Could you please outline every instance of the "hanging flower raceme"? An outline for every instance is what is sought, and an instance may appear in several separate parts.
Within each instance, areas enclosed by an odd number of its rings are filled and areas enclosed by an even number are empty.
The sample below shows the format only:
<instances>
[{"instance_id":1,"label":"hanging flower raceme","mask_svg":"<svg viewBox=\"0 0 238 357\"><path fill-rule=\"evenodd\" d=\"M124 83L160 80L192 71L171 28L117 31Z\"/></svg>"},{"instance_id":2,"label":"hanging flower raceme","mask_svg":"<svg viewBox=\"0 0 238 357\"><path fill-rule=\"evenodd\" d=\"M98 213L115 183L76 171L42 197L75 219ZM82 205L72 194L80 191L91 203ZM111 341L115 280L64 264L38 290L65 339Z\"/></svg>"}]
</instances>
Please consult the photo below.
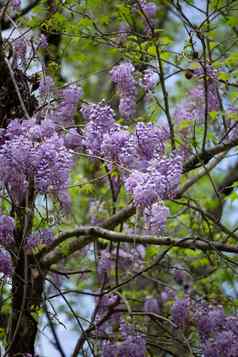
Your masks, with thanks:
<instances>
[{"instance_id":1,"label":"hanging flower raceme","mask_svg":"<svg viewBox=\"0 0 238 357\"><path fill-rule=\"evenodd\" d=\"M157 202L148 207L146 207L144 211L144 220L147 230L153 233L157 233L161 231L169 215L169 208L163 205L165 204L161 203L157 203Z\"/></svg>"},{"instance_id":2,"label":"hanging flower raceme","mask_svg":"<svg viewBox=\"0 0 238 357\"><path fill-rule=\"evenodd\" d=\"M21 7L21 0L11 0L10 3L10 4L14 10L19 10Z\"/></svg>"},{"instance_id":3,"label":"hanging flower raceme","mask_svg":"<svg viewBox=\"0 0 238 357\"><path fill-rule=\"evenodd\" d=\"M121 342L114 341L116 342L111 342L107 341L103 343L102 354L103 357L119 356L138 357L146 357L146 346L145 337L141 333L137 333L133 328L133 327L127 324L123 321L120 322L120 326Z\"/></svg>"},{"instance_id":4,"label":"hanging flower raceme","mask_svg":"<svg viewBox=\"0 0 238 357\"><path fill-rule=\"evenodd\" d=\"M119 28L118 32L117 39L119 43L122 43L126 41L128 36L130 32L130 28L128 24L125 22L121 22Z\"/></svg>"},{"instance_id":5,"label":"hanging flower raceme","mask_svg":"<svg viewBox=\"0 0 238 357\"><path fill-rule=\"evenodd\" d=\"M83 136L79 134L77 130L74 128L70 128L64 137L64 144L68 149L77 150L83 149Z\"/></svg>"},{"instance_id":6,"label":"hanging flower raceme","mask_svg":"<svg viewBox=\"0 0 238 357\"><path fill-rule=\"evenodd\" d=\"M137 124L134 132L130 133L126 126L114 125L107 133L103 135L101 150L103 155L106 159L110 160L115 164L119 164L121 168L134 169L144 171L148 168L150 160L158 154L164 153L165 144L169 136L167 129L157 127L151 123L146 124L139 122Z\"/></svg>"},{"instance_id":7,"label":"hanging flower raceme","mask_svg":"<svg viewBox=\"0 0 238 357\"><path fill-rule=\"evenodd\" d=\"M64 139L60 137L56 133L46 140L42 144L37 147L34 164L35 166L35 177L36 187L39 193L46 193L49 191L54 191L59 192L59 191L67 188L69 174L73 164L72 160L72 156L69 152L64 145Z\"/></svg>"},{"instance_id":8,"label":"hanging flower raceme","mask_svg":"<svg viewBox=\"0 0 238 357\"><path fill-rule=\"evenodd\" d=\"M155 16L158 9L156 4L152 2L149 2L145 0L140 0L139 2L142 9L145 14L148 18L154 17Z\"/></svg>"},{"instance_id":9,"label":"hanging flower raceme","mask_svg":"<svg viewBox=\"0 0 238 357\"><path fill-rule=\"evenodd\" d=\"M199 82L189 90L185 100L183 100L176 106L174 114L176 124L178 127L180 135L183 139L192 134L191 128L195 125L200 125L204 123L205 117L205 113L208 112L208 120L210 113L220 111L220 103L218 90L219 86L219 82L217 78L217 70L213 69L212 67L207 65L206 69L202 67L198 69L192 70L190 71L192 76ZM204 82L204 78L206 78L206 83Z\"/></svg>"},{"instance_id":10,"label":"hanging flower raceme","mask_svg":"<svg viewBox=\"0 0 238 357\"><path fill-rule=\"evenodd\" d=\"M32 184L37 193L53 193L59 199L62 192L67 190L70 171L73 165L72 155L68 149L64 146L64 138L59 136L54 129L54 124L50 121L46 121L39 125L32 119L21 123L17 120L13 121L6 130L5 137L5 141L0 148L0 158L3 165L0 175L0 179L7 189L12 200L18 205L22 200Z\"/></svg>"},{"instance_id":11,"label":"hanging flower raceme","mask_svg":"<svg viewBox=\"0 0 238 357\"><path fill-rule=\"evenodd\" d=\"M111 77L113 82L117 85L117 89L120 99L119 107L119 111L122 117L126 119L129 119L135 115L136 99L136 81L134 77L134 73L135 69L131 62L123 62L118 65L113 67L111 71Z\"/></svg>"},{"instance_id":12,"label":"hanging flower raceme","mask_svg":"<svg viewBox=\"0 0 238 357\"><path fill-rule=\"evenodd\" d=\"M135 131L133 138L134 145L137 153L138 161L146 161L148 162L159 154L163 154L165 148L165 144L169 137L169 132L165 128L161 128L151 123L146 124L142 122L138 122L136 126Z\"/></svg>"},{"instance_id":13,"label":"hanging flower raceme","mask_svg":"<svg viewBox=\"0 0 238 357\"><path fill-rule=\"evenodd\" d=\"M100 101L102 102L96 104L92 103L91 104L83 105L81 109L81 112L84 118L85 119L90 122L91 121L92 122L99 127L100 127L106 130L110 128L114 124L115 120L115 114L112 108L103 101Z\"/></svg>"},{"instance_id":14,"label":"hanging flower raceme","mask_svg":"<svg viewBox=\"0 0 238 357\"><path fill-rule=\"evenodd\" d=\"M15 225L14 220L12 217L4 215L0 215L0 244L4 247L8 247L14 244L14 235Z\"/></svg>"},{"instance_id":15,"label":"hanging flower raceme","mask_svg":"<svg viewBox=\"0 0 238 357\"><path fill-rule=\"evenodd\" d=\"M31 252L33 249L39 247L43 245L49 245L53 242L54 238L53 232L49 229L45 229L35 232L34 232L29 236L26 239L24 243L27 250Z\"/></svg>"},{"instance_id":16,"label":"hanging flower raceme","mask_svg":"<svg viewBox=\"0 0 238 357\"><path fill-rule=\"evenodd\" d=\"M27 43L24 37L20 37L13 42L13 46L16 54L16 58L15 60L21 63L25 61L27 52ZM16 1L15 3L17 3Z\"/></svg>"},{"instance_id":17,"label":"hanging flower raceme","mask_svg":"<svg viewBox=\"0 0 238 357\"><path fill-rule=\"evenodd\" d=\"M173 321L178 327L183 328L184 328L189 324L190 320L190 314L191 302L189 298L190 297L187 297L183 299L177 299L171 309L172 315L172 319Z\"/></svg>"},{"instance_id":18,"label":"hanging flower raceme","mask_svg":"<svg viewBox=\"0 0 238 357\"><path fill-rule=\"evenodd\" d=\"M54 82L52 77L50 76L46 76L42 78L40 82L39 89L40 95L43 97L48 97L54 88Z\"/></svg>"},{"instance_id":19,"label":"hanging flower raceme","mask_svg":"<svg viewBox=\"0 0 238 357\"><path fill-rule=\"evenodd\" d=\"M144 312L146 313L150 313L159 314L160 312L160 304L158 300L159 299L153 298L147 298L144 303Z\"/></svg>"},{"instance_id":20,"label":"hanging flower raceme","mask_svg":"<svg viewBox=\"0 0 238 357\"><path fill-rule=\"evenodd\" d=\"M97 104L91 104L82 106L81 111L82 115L88 122L84 129L84 138L82 142L91 156L92 155L101 155L101 148L103 140L103 136L113 127L115 120L115 114L111 107L103 101Z\"/></svg>"},{"instance_id":21,"label":"hanging flower raceme","mask_svg":"<svg viewBox=\"0 0 238 357\"><path fill-rule=\"evenodd\" d=\"M159 197L163 200L170 199L174 197L177 191L183 167L182 158L179 153L173 153L168 157L164 156L160 157L159 156L151 161L147 171L150 175L155 184Z\"/></svg>"},{"instance_id":22,"label":"hanging flower raceme","mask_svg":"<svg viewBox=\"0 0 238 357\"><path fill-rule=\"evenodd\" d=\"M59 103L55 109L50 115L51 120L55 122L59 127L62 127L67 128L74 125L74 117L76 113L78 102L82 95L82 90L79 86L75 85L70 85L59 91Z\"/></svg>"},{"instance_id":23,"label":"hanging flower raceme","mask_svg":"<svg viewBox=\"0 0 238 357\"><path fill-rule=\"evenodd\" d=\"M213 357L228 356L230 357L237 356L238 350L238 345L237 341L238 335L238 315L225 315L224 310L222 306L213 306L199 301L193 300L188 296L184 297L186 298L180 299L177 298L171 308L171 313L172 321L176 324L179 329L183 330L190 327L196 328L200 338L202 352L205 357Z\"/></svg>"},{"instance_id":24,"label":"hanging flower raceme","mask_svg":"<svg viewBox=\"0 0 238 357\"><path fill-rule=\"evenodd\" d=\"M145 90L147 92L155 88L159 81L159 75L156 71L151 68L149 68L145 70L143 75L142 86Z\"/></svg>"},{"instance_id":25,"label":"hanging flower raceme","mask_svg":"<svg viewBox=\"0 0 238 357\"><path fill-rule=\"evenodd\" d=\"M173 197L176 193L182 171L182 159L180 155L173 155L168 158L161 156L149 161L149 165L145 172L134 170L125 181L125 186L127 191L132 194L135 205L143 209L144 211L144 219L147 227L151 232L155 233L159 232L164 225L170 211L164 205L162 201Z\"/></svg>"},{"instance_id":26,"label":"hanging flower raceme","mask_svg":"<svg viewBox=\"0 0 238 357\"><path fill-rule=\"evenodd\" d=\"M151 36L152 33L151 28L154 28L156 23L156 14L158 9L157 5L153 2L152 2L145 0L140 0L136 3L135 8L135 10L139 10L140 13L144 24L144 31L145 35L150 36Z\"/></svg>"},{"instance_id":27,"label":"hanging flower raceme","mask_svg":"<svg viewBox=\"0 0 238 357\"><path fill-rule=\"evenodd\" d=\"M106 159L111 161L111 166L110 164L111 167L113 163L116 164L124 165L125 164L123 154L123 148L124 148L128 147L130 139L130 135L128 131L126 129L119 125L114 125L108 132L104 134L102 140L101 151L103 155Z\"/></svg>"},{"instance_id":28,"label":"hanging flower raceme","mask_svg":"<svg viewBox=\"0 0 238 357\"><path fill-rule=\"evenodd\" d=\"M12 264L11 258L9 253L5 251L1 250L0 251L0 273L2 273L6 276L11 276L12 274L13 269Z\"/></svg>"}]
</instances>

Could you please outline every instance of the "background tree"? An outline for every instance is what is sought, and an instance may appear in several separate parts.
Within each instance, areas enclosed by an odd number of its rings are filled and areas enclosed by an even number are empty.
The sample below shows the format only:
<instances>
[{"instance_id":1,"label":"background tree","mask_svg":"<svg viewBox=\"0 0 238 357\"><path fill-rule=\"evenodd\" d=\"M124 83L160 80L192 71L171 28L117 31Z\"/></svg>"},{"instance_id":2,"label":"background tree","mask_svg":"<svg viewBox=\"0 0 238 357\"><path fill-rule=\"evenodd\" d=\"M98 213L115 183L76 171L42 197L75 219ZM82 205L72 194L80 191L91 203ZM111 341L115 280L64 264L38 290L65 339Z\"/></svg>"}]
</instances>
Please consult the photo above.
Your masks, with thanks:
<instances>
[{"instance_id":1,"label":"background tree","mask_svg":"<svg viewBox=\"0 0 238 357\"><path fill-rule=\"evenodd\" d=\"M71 346L71 356L120 356L124 357L175 356L238 357L237 328L237 211L237 86L237 24L238 2L230 0L178 1L103 1L99 0L35 1L25 4L12 0L1 5L0 77L0 180L1 188L0 245L1 296L0 317L2 352L4 356L39 356L39 342L47 325L56 356L69 356L57 332L63 314L78 333L77 343ZM86 315L80 296L92 297L88 300L91 316Z\"/></svg>"}]
</instances>

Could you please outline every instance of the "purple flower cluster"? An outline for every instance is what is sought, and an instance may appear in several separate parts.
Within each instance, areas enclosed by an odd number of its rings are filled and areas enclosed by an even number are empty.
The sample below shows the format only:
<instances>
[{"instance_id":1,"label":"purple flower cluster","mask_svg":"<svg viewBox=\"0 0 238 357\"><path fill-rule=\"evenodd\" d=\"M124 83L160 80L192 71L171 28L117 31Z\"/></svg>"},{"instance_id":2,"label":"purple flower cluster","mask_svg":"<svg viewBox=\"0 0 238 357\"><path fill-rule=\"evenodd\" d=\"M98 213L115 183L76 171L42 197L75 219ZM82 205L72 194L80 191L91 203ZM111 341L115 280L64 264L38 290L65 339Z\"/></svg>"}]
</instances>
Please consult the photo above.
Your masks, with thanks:
<instances>
[{"instance_id":1,"label":"purple flower cluster","mask_svg":"<svg viewBox=\"0 0 238 357\"><path fill-rule=\"evenodd\" d=\"M45 229L33 233L29 236L26 239L25 243L25 247L28 251L32 251L33 249L38 247L42 245L49 245L53 242L54 238L53 232L49 229Z\"/></svg>"},{"instance_id":2,"label":"purple flower cluster","mask_svg":"<svg viewBox=\"0 0 238 357\"><path fill-rule=\"evenodd\" d=\"M156 71L151 68L149 68L144 71L144 73L142 83L142 85L147 92L155 88L159 81L159 75Z\"/></svg>"},{"instance_id":3,"label":"purple flower cluster","mask_svg":"<svg viewBox=\"0 0 238 357\"><path fill-rule=\"evenodd\" d=\"M221 356L227 356L232 357L238 355L238 334L237 330L238 326L238 316L226 316L222 307L211 307L205 304L200 306L194 316L195 320L201 340L204 356L208 357Z\"/></svg>"},{"instance_id":4,"label":"purple flower cluster","mask_svg":"<svg viewBox=\"0 0 238 357\"><path fill-rule=\"evenodd\" d=\"M60 101L55 110L51 113L51 117L54 122L61 127L65 127L66 128L72 126L74 123L74 117L76 113L77 107L78 102L82 95L82 89L79 87L75 85L70 85L62 89L59 93Z\"/></svg>"},{"instance_id":5,"label":"purple flower cluster","mask_svg":"<svg viewBox=\"0 0 238 357\"><path fill-rule=\"evenodd\" d=\"M197 311L195 315L197 327L202 340L203 340L209 336L211 332L217 331L218 329L222 327L225 322L225 316L224 311L222 307L216 308L209 308L209 306L205 305L201 305L197 310Z\"/></svg>"},{"instance_id":6,"label":"purple flower cluster","mask_svg":"<svg viewBox=\"0 0 238 357\"><path fill-rule=\"evenodd\" d=\"M14 220L12 217L4 215L0 215L0 244L5 247L8 247L14 243L14 235L15 225Z\"/></svg>"},{"instance_id":7,"label":"purple flower cluster","mask_svg":"<svg viewBox=\"0 0 238 357\"><path fill-rule=\"evenodd\" d=\"M146 16L150 19L150 18L155 16L158 8L157 9L157 5L155 3L146 1L147 0L140 0L140 5L142 9Z\"/></svg>"},{"instance_id":8,"label":"purple flower cluster","mask_svg":"<svg viewBox=\"0 0 238 357\"><path fill-rule=\"evenodd\" d=\"M83 105L80 111L85 119L90 122L92 122L99 127L105 130L108 130L114 124L115 120L115 114L112 108L103 101L97 104L91 103L92 104Z\"/></svg>"},{"instance_id":9,"label":"purple flower cluster","mask_svg":"<svg viewBox=\"0 0 238 357\"><path fill-rule=\"evenodd\" d=\"M134 132L129 132L128 128L115 123L115 116L112 108L103 102L98 104L94 104L84 105L81 110L84 117L88 121L84 130L82 143L90 155L101 157L106 159L109 167L118 166L121 172L127 191L132 194L135 205L143 208L147 207L145 214L145 221L148 228L153 232L157 232L163 227L169 212L161 201L173 197L177 189L182 171L182 157L178 154L173 153L169 158L165 154L165 146L166 142L169 138L169 133L165 128L157 126L151 123L146 124L141 122L137 123ZM114 71L115 79L119 82L121 72ZM126 84L123 81L122 87Z\"/></svg>"},{"instance_id":10,"label":"purple flower cluster","mask_svg":"<svg viewBox=\"0 0 238 357\"><path fill-rule=\"evenodd\" d=\"M152 313L159 314L160 312L160 304L158 300L159 299L153 298L147 298L144 303L144 312L147 313Z\"/></svg>"},{"instance_id":11,"label":"purple flower cluster","mask_svg":"<svg viewBox=\"0 0 238 357\"><path fill-rule=\"evenodd\" d=\"M40 82L39 89L40 95L43 97L48 97L51 93L54 88L54 82L51 76L46 76L42 78Z\"/></svg>"},{"instance_id":12,"label":"purple flower cluster","mask_svg":"<svg viewBox=\"0 0 238 357\"><path fill-rule=\"evenodd\" d=\"M125 42L127 39L128 35L130 31L129 25L125 22L121 22L119 28L119 32L117 36L118 42L121 43Z\"/></svg>"},{"instance_id":13,"label":"purple flower cluster","mask_svg":"<svg viewBox=\"0 0 238 357\"><path fill-rule=\"evenodd\" d=\"M100 319L98 315L99 313L100 317L101 317L108 312L108 309L113 307L119 304L120 300L120 298L118 295L111 293L104 295L103 296L96 299L96 302L98 306L98 309L97 320L101 320Z\"/></svg>"},{"instance_id":14,"label":"purple flower cluster","mask_svg":"<svg viewBox=\"0 0 238 357\"><path fill-rule=\"evenodd\" d=\"M146 344L145 337L141 334L137 333L132 327L123 322L121 322L120 330L121 334L122 341L118 342L114 342L108 341L104 342L102 348L102 357L109 357L114 356L123 357L125 356L130 357L145 357L146 353Z\"/></svg>"},{"instance_id":15,"label":"purple flower cluster","mask_svg":"<svg viewBox=\"0 0 238 357\"><path fill-rule=\"evenodd\" d=\"M138 122L136 126L135 131L131 141L135 147L136 155L138 157L138 161L148 161L159 154L160 156L164 152L165 146L165 142L169 139L169 135L168 131L164 128L160 128L151 123L146 124L142 122Z\"/></svg>"},{"instance_id":16,"label":"purple flower cluster","mask_svg":"<svg viewBox=\"0 0 238 357\"><path fill-rule=\"evenodd\" d=\"M189 323L190 317L191 302L189 298L190 297L187 297L183 299L177 299L171 309L172 319L175 324L179 327L181 328L185 328L188 323Z\"/></svg>"},{"instance_id":17,"label":"purple flower cluster","mask_svg":"<svg viewBox=\"0 0 238 357\"><path fill-rule=\"evenodd\" d=\"M105 336L105 334L111 334L115 326L118 326L118 322L120 321L121 313L115 310L118 306L120 303L120 299L119 295L111 294L106 294L96 299L97 308L97 312L95 322L100 325L98 326L97 327L97 334L101 336ZM107 316L109 309L111 313L109 318L104 320L106 314ZM100 323L103 319L104 321L102 322L104 323Z\"/></svg>"},{"instance_id":18,"label":"purple flower cluster","mask_svg":"<svg viewBox=\"0 0 238 357\"><path fill-rule=\"evenodd\" d=\"M72 156L68 149L64 146L64 139L57 134L54 129L54 124L50 121L43 121L41 125L37 124L33 119L21 123L17 120L11 122L5 133L5 141L0 148L0 159L3 164L0 174L0 180L6 187L12 200L17 204L21 202L25 195L30 185L34 184L37 193L46 193L51 192L59 198L62 193L66 192L70 171L73 165Z\"/></svg>"},{"instance_id":19,"label":"purple flower cluster","mask_svg":"<svg viewBox=\"0 0 238 357\"><path fill-rule=\"evenodd\" d=\"M6 276L11 276L12 274L13 269L10 254L5 251L0 250L0 273L2 273Z\"/></svg>"},{"instance_id":20,"label":"purple flower cluster","mask_svg":"<svg viewBox=\"0 0 238 357\"><path fill-rule=\"evenodd\" d=\"M155 185L149 174L134 170L126 180L125 183L126 190L133 195L135 205L138 206L144 207L152 205L156 200L159 196L155 190Z\"/></svg>"},{"instance_id":21,"label":"purple flower cluster","mask_svg":"<svg viewBox=\"0 0 238 357\"><path fill-rule=\"evenodd\" d=\"M26 59L25 58L27 51L27 45L26 40L22 37L20 37L13 42L13 46L16 54L17 59L19 59L21 63L22 62Z\"/></svg>"},{"instance_id":22,"label":"purple flower cluster","mask_svg":"<svg viewBox=\"0 0 238 357\"><path fill-rule=\"evenodd\" d=\"M132 194L135 205L144 209L144 217L147 228L154 233L159 232L163 226L168 216L169 212L168 208L165 207L161 201L173 197L177 189L182 171L182 161L180 155L174 155L170 158L159 157L151 160L146 172L142 172L134 169L125 182L125 186L128 192Z\"/></svg>"},{"instance_id":23,"label":"purple flower cluster","mask_svg":"<svg viewBox=\"0 0 238 357\"><path fill-rule=\"evenodd\" d=\"M151 27L154 27L156 22L155 19L158 8L156 4L153 2L149 2L146 0L139 0L140 6L136 5L135 8L140 10L141 11L142 9L143 14L144 32L147 36L151 36Z\"/></svg>"},{"instance_id":24,"label":"purple flower cluster","mask_svg":"<svg viewBox=\"0 0 238 357\"><path fill-rule=\"evenodd\" d=\"M100 279L100 280L104 280L104 279L110 271L111 270L113 261L112 262L111 256L108 250L104 250L101 252L101 256L98 263L97 269L98 275Z\"/></svg>"},{"instance_id":25,"label":"purple flower cluster","mask_svg":"<svg viewBox=\"0 0 238 357\"><path fill-rule=\"evenodd\" d=\"M165 141L169 138L168 131L163 128L159 128L151 123L146 124L139 122L136 126L134 133L129 133L128 129L119 125L114 125L107 133L102 136L102 143L101 147L102 155L107 159L124 167L131 169L136 169L141 171L145 171L148 168L150 160L159 154L163 153L165 146Z\"/></svg>"},{"instance_id":26,"label":"purple flower cluster","mask_svg":"<svg viewBox=\"0 0 238 357\"><path fill-rule=\"evenodd\" d=\"M91 155L101 155L101 147L103 139L104 134L105 134L113 127L115 120L115 114L111 107L103 102L96 104L91 104L82 106L81 111L83 116L88 122L85 127L84 131L84 135L83 144Z\"/></svg>"},{"instance_id":27,"label":"purple flower cluster","mask_svg":"<svg viewBox=\"0 0 238 357\"><path fill-rule=\"evenodd\" d=\"M238 316L226 316L222 306L210 306L204 303L193 301L187 296L183 300L177 299L171 309L172 320L178 327L184 329L190 326L196 326L200 337L203 355L206 357L231 357L238 356Z\"/></svg>"},{"instance_id":28,"label":"purple flower cluster","mask_svg":"<svg viewBox=\"0 0 238 357\"><path fill-rule=\"evenodd\" d=\"M82 140L83 142L83 136L79 134L77 130L74 128L70 128L72 129L69 129L64 138L64 144L68 149L77 150L83 149L83 145Z\"/></svg>"},{"instance_id":29,"label":"purple flower cluster","mask_svg":"<svg viewBox=\"0 0 238 357\"><path fill-rule=\"evenodd\" d=\"M28 177L32 177L34 168L33 167L34 152L32 140L23 134L23 133L17 136L16 135L6 140L4 144L0 148L0 159L3 164L2 169L0 173L0 180L4 183L8 190L10 196L13 201L20 203L26 192L29 185ZM8 138L10 136L8 132L7 134Z\"/></svg>"},{"instance_id":30,"label":"purple flower cluster","mask_svg":"<svg viewBox=\"0 0 238 357\"><path fill-rule=\"evenodd\" d=\"M161 203L155 203L150 206L151 207L146 207L144 211L144 219L145 225L148 230L153 233L157 233L160 232L164 225L168 217L169 213L169 209Z\"/></svg>"},{"instance_id":31,"label":"purple flower cluster","mask_svg":"<svg viewBox=\"0 0 238 357\"><path fill-rule=\"evenodd\" d=\"M67 189L69 175L73 164L72 156L69 152L64 145L64 139L58 136L58 134L55 134L38 146L36 155L34 163L36 168L35 173L35 179L36 187L39 193L47 193L48 191L57 192Z\"/></svg>"},{"instance_id":32,"label":"purple flower cluster","mask_svg":"<svg viewBox=\"0 0 238 357\"><path fill-rule=\"evenodd\" d=\"M207 84L207 88L205 91L205 84L203 79L205 74L204 68L200 68L193 71L194 77L199 80L198 84L191 89L188 93L188 95L185 100L181 101L177 106L174 113L176 124L181 125L180 134L183 138L188 136L191 131L191 127L195 122L198 124L202 124L204 121L206 104L208 113L215 112L220 110L220 105L219 98L217 90L219 83L217 79L217 71L212 68L211 66L207 66L206 71ZM189 125L189 121L191 121L191 125Z\"/></svg>"},{"instance_id":33,"label":"purple flower cluster","mask_svg":"<svg viewBox=\"0 0 238 357\"><path fill-rule=\"evenodd\" d=\"M238 356L238 351L237 334L227 330L228 331L223 331L218 333L216 336L215 340L211 340L205 343L203 347L204 355L204 357L233 357Z\"/></svg>"},{"instance_id":34,"label":"purple flower cluster","mask_svg":"<svg viewBox=\"0 0 238 357\"><path fill-rule=\"evenodd\" d=\"M118 65L113 67L111 71L111 76L112 80L117 86L117 90L120 97L119 110L121 116L126 119L129 119L135 115L136 97L136 81L134 78L134 73L135 69L131 62L123 62Z\"/></svg>"},{"instance_id":35,"label":"purple flower cluster","mask_svg":"<svg viewBox=\"0 0 238 357\"><path fill-rule=\"evenodd\" d=\"M124 164L125 162L123 155L123 148L127 147L130 139L130 135L128 131L119 125L115 125L108 131L109 132L105 134L104 133L101 147L101 151L103 155L106 159L112 161L110 162L115 163Z\"/></svg>"},{"instance_id":36,"label":"purple flower cluster","mask_svg":"<svg viewBox=\"0 0 238 357\"><path fill-rule=\"evenodd\" d=\"M205 64L207 65L202 64L204 65L192 71L192 73L195 77L200 78L204 78L205 74L207 78L214 81L217 81L218 69L213 68L210 64Z\"/></svg>"},{"instance_id":37,"label":"purple flower cluster","mask_svg":"<svg viewBox=\"0 0 238 357\"><path fill-rule=\"evenodd\" d=\"M11 0L10 5L11 3L12 8L15 10L19 10L21 6L21 0Z\"/></svg>"}]
</instances>

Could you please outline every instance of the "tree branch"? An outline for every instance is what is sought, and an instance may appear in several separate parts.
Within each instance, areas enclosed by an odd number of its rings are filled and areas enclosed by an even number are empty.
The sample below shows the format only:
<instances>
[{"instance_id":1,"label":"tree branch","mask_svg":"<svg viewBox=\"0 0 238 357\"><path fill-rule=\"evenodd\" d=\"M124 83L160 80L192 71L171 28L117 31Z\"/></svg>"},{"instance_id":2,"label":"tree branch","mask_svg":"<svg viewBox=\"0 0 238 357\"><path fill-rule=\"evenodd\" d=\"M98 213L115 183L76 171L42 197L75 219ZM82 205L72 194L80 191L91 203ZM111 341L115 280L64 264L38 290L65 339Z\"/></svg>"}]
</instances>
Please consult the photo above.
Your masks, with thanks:
<instances>
[{"instance_id":1,"label":"tree branch","mask_svg":"<svg viewBox=\"0 0 238 357\"><path fill-rule=\"evenodd\" d=\"M129 206L121 210L105 221L100 225L102 228L113 229L119 224L125 221L129 218L136 212L136 208L134 205L130 204ZM40 260L43 256L52 251L58 246L66 240L75 237L79 237L85 234L85 232L80 230L78 227L77 229L67 232L61 233L50 245L43 248L41 250L36 256L36 260ZM85 239L81 239L82 244L83 244L82 248L89 243L92 239L91 237L82 237ZM59 252L55 254L61 253L58 255L63 257L62 253ZM79 246L77 250L81 248L81 242Z\"/></svg>"},{"instance_id":2,"label":"tree branch","mask_svg":"<svg viewBox=\"0 0 238 357\"><path fill-rule=\"evenodd\" d=\"M194 155L184 164L183 171L184 173L192 170L200 166L197 165L202 163L205 164L209 162L214 156L220 153L225 152L234 147L238 145L238 138L234 138L236 139L230 140L231 141L225 143L219 144L211 148Z\"/></svg>"},{"instance_id":3,"label":"tree branch","mask_svg":"<svg viewBox=\"0 0 238 357\"><path fill-rule=\"evenodd\" d=\"M192 238L188 237L180 240L172 239L166 236L164 237L160 237L153 235L149 235L127 234L122 232L116 232L99 227L95 226L81 226L76 230L72 232L67 232L68 235L73 234L77 236L83 235L82 239L75 240L69 244L66 254L56 252L50 256L45 258L42 263L45 268L49 268L53 264L63 257L69 256L77 250L82 248L90 242L98 238L102 238L114 242L124 242L136 244L148 244L160 246L167 246L185 248L194 249L198 249L204 251L210 251L215 250L225 252L238 253L238 247L215 242L206 241L199 238Z\"/></svg>"},{"instance_id":4,"label":"tree branch","mask_svg":"<svg viewBox=\"0 0 238 357\"><path fill-rule=\"evenodd\" d=\"M23 16L29 13L41 0L35 0L30 3L24 8L22 9L20 13L18 13L14 16L12 18L13 21L15 21L22 17ZM2 24L2 30L6 30L10 28L12 24L11 23L10 21L4 21Z\"/></svg>"}]
</instances>

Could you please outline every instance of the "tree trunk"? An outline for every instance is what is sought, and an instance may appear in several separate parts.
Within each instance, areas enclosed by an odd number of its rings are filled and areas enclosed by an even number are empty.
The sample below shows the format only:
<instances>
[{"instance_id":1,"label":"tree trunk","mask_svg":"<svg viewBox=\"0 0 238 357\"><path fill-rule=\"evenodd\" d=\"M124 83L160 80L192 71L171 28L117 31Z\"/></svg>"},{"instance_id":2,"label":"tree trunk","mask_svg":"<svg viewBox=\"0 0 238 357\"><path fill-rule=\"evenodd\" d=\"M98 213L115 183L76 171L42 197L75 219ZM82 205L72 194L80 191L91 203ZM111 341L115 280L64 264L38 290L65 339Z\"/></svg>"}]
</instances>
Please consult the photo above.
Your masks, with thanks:
<instances>
[{"instance_id":1,"label":"tree trunk","mask_svg":"<svg viewBox=\"0 0 238 357\"><path fill-rule=\"evenodd\" d=\"M7 349L9 357L22 356L27 356L27 353L35 357L34 347L37 333L38 317L42 299L44 276L32 252L28 252L25 248L25 240L29 237L32 232L32 228L34 212L34 186L31 182L28 192L21 203L16 207L13 206L12 214L15 218L16 225L15 236L15 243L14 252L12 256L14 272L12 278L12 313L10 319L10 325L8 339L8 347Z\"/></svg>"},{"instance_id":2,"label":"tree trunk","mask_svg":"<svg viewBox=\"0 0 238 357\"><path fill-rule=\"evenodd\" d=\"M39 310L41 303L43 288L43 277L38 270L33 256L28 256L22 251L16 265L12 281L12 317L9 340L9 357L21 356L24 354L28 353L35 357L34 347L37 333L37 329Z\"/></svg>"}]
</instances>

